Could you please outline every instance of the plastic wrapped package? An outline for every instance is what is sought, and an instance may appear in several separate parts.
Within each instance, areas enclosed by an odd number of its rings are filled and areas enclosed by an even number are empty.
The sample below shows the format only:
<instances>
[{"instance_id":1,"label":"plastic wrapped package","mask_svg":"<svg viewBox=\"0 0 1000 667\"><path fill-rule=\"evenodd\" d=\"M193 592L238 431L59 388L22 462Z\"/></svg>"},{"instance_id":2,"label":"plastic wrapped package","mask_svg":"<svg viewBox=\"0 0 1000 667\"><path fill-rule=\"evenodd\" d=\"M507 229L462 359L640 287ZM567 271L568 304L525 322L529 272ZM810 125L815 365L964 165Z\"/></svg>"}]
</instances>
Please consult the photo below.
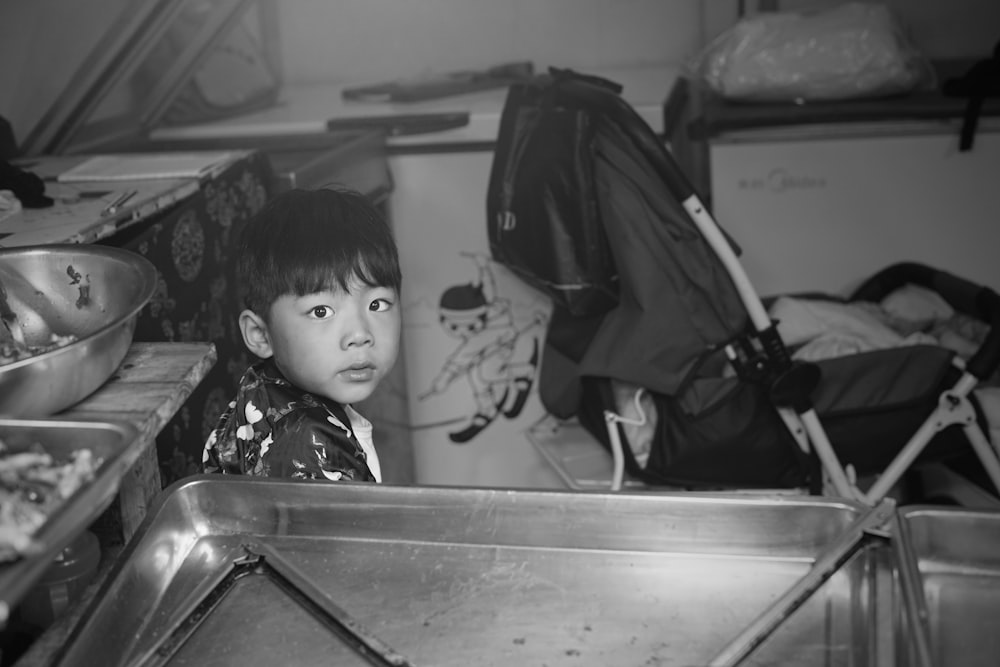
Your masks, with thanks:
<instances>
[{"instance_id":1,"label":"plastic wrapped package","mask_svg":"<svg viewBox=\"0 0 1000 667\"><path fill-rule=\"evenodd\" d=\"M936 83L933 67L906 37L902 27L884 5L846 3L835 7L761 14L743 19L713 40L691 63L692 79L702 82L727 99L764 102L854 99L886 96L933 88Z\"/></svg>"}]
</instances>

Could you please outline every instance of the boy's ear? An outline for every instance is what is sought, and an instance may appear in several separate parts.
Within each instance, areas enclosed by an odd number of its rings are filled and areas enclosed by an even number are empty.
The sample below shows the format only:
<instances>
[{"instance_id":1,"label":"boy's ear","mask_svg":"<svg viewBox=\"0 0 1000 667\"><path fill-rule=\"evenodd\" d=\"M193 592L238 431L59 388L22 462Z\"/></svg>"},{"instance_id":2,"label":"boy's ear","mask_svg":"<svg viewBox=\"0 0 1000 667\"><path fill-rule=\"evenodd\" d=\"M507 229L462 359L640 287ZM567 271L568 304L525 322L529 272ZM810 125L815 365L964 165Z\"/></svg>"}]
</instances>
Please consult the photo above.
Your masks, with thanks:
<instances>
[{"instance_id":1,"label":"boy's ear","mask_svg":"<svg viewBox=\"0 0 1000 667\"><path fill-rule=\"evenodd\" d=\"M239 318L239 324L244 342L250 352L263 359L269 358L273 355L268 328L266 322L252 310L246 309L241 312Z\"/></svg>"}]
</instances>

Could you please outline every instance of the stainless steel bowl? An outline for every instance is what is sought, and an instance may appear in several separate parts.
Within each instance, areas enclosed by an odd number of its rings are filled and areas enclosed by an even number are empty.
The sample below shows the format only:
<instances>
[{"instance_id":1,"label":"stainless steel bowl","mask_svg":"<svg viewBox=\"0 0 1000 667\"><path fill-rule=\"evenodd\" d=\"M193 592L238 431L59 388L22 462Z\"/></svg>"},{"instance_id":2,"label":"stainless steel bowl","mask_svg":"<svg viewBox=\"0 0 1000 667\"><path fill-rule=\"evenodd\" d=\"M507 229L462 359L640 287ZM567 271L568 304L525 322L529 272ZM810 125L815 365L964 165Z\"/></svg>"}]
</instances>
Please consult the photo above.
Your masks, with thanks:
<instances>
[{"instance_id":1,"label":"stainless steel bowl","mask_svg":"<svg viewBox=\"0 0 1000 667\"><path fill-rule=\"evenodd\" d=\"M15 313L28 345L44 345L52 335L75 336L74 342L12 363L0 365L0 415L19 418L51 415L75 404L98 389L119 367L131 344L138 313L150 300L156 288L157 274L155 267L144 257L127 250L95 245L57 244L0 249L0 279L5 285L9 303Z\"/></svg>"}]
</instances>

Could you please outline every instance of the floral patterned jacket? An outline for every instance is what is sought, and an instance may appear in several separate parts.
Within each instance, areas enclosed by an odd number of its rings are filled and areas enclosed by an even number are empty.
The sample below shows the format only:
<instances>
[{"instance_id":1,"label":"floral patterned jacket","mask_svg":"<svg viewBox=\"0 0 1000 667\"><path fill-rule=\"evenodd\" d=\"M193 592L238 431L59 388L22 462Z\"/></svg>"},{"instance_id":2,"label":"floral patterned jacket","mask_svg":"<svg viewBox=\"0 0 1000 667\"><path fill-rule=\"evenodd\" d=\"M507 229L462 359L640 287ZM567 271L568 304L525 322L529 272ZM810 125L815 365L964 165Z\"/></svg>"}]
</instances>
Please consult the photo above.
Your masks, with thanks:
<instances>
[{"instance_id":1,"label":"floral patterned jacket","mask_svg":"<svg viewBox=\"0 0 1000 667\"><path fill-rule=\"evenodd\" d=\"M202 459L202 472L324 480L381 481L380 465L372 441L372 424L349 405L341 405L298 389L285 380L271 359L265 360L250 367L242 377L237 395L207 439Z\"/></svg>"}]
</instances>

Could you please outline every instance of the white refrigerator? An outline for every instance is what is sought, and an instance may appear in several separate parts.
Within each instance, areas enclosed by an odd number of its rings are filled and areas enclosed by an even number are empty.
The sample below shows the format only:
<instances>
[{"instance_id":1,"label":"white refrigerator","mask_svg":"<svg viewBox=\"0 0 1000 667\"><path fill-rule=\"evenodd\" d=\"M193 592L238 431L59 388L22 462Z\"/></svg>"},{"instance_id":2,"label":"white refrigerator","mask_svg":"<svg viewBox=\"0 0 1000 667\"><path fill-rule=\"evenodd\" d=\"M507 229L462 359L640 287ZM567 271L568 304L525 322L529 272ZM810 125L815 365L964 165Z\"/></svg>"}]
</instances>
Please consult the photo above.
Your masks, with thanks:
<instances>
[{"instance_id":1,"label":"white refrigerator","mask_svg":"<svg viewBox=\"0 0 1000 667\"><path fill-rule=\"evenodd\" d=\"M1000 124L983 123L970 150L959 150L958 121L896 122L751 131L720 136L710 145L712 208L718 220L743 248L742 263L761 294L813 291L845 293L878 270L898 261L914 261L947 271L1000 291Z\"/></svg>"},{"instance_id":2,"label":"white refrigerator","mask_svg":"<svg viewBox=\"0 0 1000 667\"><path fill-rule=\"evenodd\" d=\"M900 261L920 262L1000 291L1000 98L986 101L970 146L963 151L960 140L966 101L932 92L888 99L790 104L743 104L724 101L679 78L668 97L664 125L675 154L717 219L742 249L741 261L758 292L765 294L814 291L845 294L879 269Z\"/></svg>"}]
</instances>

